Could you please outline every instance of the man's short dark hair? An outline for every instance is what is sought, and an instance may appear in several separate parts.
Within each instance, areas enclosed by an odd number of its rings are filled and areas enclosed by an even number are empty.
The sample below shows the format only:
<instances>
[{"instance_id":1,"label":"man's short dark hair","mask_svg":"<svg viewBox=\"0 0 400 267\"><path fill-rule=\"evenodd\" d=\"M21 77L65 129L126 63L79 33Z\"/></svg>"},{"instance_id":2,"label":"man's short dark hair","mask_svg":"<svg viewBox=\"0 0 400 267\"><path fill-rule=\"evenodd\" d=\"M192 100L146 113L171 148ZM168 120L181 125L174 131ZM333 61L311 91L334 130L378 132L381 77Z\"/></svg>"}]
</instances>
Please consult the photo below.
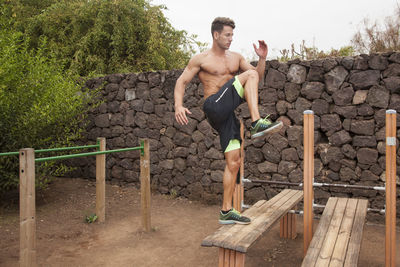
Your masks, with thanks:
<instances>
[{"instance_id":1,"label":"man's short dark hair","mask_svg":"<svg viewBox=\"0 0 400 267\"><path fill-rule=\"evenodd\" d=\"M226 17L216 17L212 23L211 30L212 36L215 31L221 33L221 30L222 32L224 26L229 26L233 28L234 30L235 26L235 22L231 19Z\"/></svg>"}]
</instances>

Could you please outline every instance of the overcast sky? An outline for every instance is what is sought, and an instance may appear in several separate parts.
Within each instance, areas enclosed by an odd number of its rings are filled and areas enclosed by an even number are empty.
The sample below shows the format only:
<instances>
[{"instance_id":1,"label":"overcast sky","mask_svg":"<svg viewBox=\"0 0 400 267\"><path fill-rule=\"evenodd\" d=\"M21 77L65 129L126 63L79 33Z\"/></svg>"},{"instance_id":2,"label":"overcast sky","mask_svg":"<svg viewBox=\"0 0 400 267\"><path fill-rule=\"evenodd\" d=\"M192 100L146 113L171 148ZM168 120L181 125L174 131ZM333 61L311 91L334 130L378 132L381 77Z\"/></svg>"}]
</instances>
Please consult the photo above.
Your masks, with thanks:
<instances>
[{"instance_id":1,"label":"overcast sky","mask_svg":"<svg viewBox=\"0 0 400 267\"><path fill-rule=\"evenodd\" d=\"M297 51L303 39L308 47L315 45L319 50L329 51L332 47L336 49L351 44L352 37L362 26L362 22L366 17L373 21L377 20L383 22L385 17L393 15L400 0L306 0L302 1L296 0L251 0L245 1L241 0L150 0L153 5L164 4L168 9L163 12L173 27L179 30L185 30L190 34L197 34L199 41L206 42L210 45L212 41L210 30L211 23L215 17L220 16L230 17L235 21L236 25L233 42L230 49L241 53L248 59L254 56L252 43L260 39L265 40L269 47L269 59L278 57L282 49L289 49L293 42L296 46Z\"/></svg>"}]
</instances>

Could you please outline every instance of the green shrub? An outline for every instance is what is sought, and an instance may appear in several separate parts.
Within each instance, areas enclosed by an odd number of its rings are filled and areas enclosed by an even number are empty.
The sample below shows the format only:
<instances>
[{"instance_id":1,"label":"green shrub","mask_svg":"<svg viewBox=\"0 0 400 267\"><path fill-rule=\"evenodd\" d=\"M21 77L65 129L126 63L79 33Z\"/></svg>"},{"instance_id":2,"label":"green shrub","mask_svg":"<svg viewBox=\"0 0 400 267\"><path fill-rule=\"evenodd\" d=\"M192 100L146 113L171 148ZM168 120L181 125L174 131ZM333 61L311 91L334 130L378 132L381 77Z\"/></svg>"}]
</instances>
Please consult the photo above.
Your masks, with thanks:
<instances>
[{"instance_id":1,"label":"green shrub","mask_svg":"<svg viewBox=\"0 0 400 267\"><path fill-rule=\"evenodd\" d=\"M65 71L70 71L83 76L127 72L138 72L156 70L183 68L188 61L196 45L204 45L195 41L195 36L190 36L184 31L175 30L162 13L164 6L153 6L146 0L120 0L116 1L102 0L85 1L81 0L71 1L58 1L54 0L52 4L35 15L28 7L13 8L16 22L15 28L21 29L31 38L30 47L37 48L41 37L47 37L49 49L54 52ZM22 14L32 14L31 18L24 18Z\"/></svg>"},{"instance_id":2,"label":"green shrub","mask_svg":"<svg viewBox=\"0 0 400 267\"><path fill-rule=\"evenodd\" d=\"M79 137L84 126L85 114L90 105L94 92L83 92L77 81L77 77L65 76L46 48L46 41L41 39L39 48L35 50L29 50L23 34L3 28L0 32L0 112L1 116L0 125L0 152L16 151L25 147L42 148L64 146L70 144ZM7 190L18 186L18 157L0 157L0 191ZM36 185L45 186L50 175L61 174L67 169L61 165L56 166L50 162L45 164L36 164L36 169L39 174Z\"/></svg>"}]
</instances>

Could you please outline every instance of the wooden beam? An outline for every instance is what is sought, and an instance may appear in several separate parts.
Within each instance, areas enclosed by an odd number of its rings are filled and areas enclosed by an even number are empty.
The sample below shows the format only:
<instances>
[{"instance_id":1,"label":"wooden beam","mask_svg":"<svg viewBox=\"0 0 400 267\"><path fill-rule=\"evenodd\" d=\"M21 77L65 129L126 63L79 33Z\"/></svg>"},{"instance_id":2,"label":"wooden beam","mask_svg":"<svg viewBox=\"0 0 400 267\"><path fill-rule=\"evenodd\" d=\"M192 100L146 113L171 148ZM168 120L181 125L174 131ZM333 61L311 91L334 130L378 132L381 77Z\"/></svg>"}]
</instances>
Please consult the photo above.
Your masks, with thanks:
<instances>
[{"instance_id":1,"label":"wooden beam","mask_svg":"<svg viewBox=\"0 0 400 267\"><path fill-rule=\"evenodd\" d=\"M303 170L304 188L304 214L303 218L304 222L303 226L304 230L304 235L303 252L305 256L309 246L312 239L313 233L313 191L314 169L314 115L312 111L308 110L304 112L304 124L303 128L304 132L304 140L303 144L304 150L304 166Z\"/></svg>"},{"instance_id":2,"label":"wooden beam","mask_svg":"<svg viewBox=\"0 0 400 267\"><path fill-rule=\"evenodd\" d=\"M99 154L101 155L96 155L96 214L100 223L105 221L105 189L106 167L106 155L104 154ZM106 139L103 137L96 139L100 146L99 151L105 151L106 149Z\"/></svg>"},{"instance_id":3,"label":"wooden beam","mask_svg":"<svg viewBox=\"0 0 400 267\"><path fill-rule=\"evenodd\" d=\"M385 267L395 267L396 251L396 110L387 110L386 113L386 178L386 209L385 226L386 224L385 233Z\"/></svg>"},{"instance_id":4,"label":"wooden beam","mask_svg":"<svg viewBox=\"0 0 400 267\"><path fill-rule=\"evenodd\" d=\"M36 266L36 222L35 199L35 156L33 148L26 148L19 151L19 161L20 191L20 267Z\"/></svg>"},{"instance_id":5,"label":"wooden beam","mask_svg":"<svg viewBox=\"0 0 400 267\"><path fill-rule=\"evenodd\" d=\"M141 152L140 161L140 171L141 193L141 208L142 226L148 233L151 229L151 217L150 208L151 204L150 202L151 198L150 181L150 158L149 139L143 139L144 151L143 156Z\"/></svg>"}]
</instances>

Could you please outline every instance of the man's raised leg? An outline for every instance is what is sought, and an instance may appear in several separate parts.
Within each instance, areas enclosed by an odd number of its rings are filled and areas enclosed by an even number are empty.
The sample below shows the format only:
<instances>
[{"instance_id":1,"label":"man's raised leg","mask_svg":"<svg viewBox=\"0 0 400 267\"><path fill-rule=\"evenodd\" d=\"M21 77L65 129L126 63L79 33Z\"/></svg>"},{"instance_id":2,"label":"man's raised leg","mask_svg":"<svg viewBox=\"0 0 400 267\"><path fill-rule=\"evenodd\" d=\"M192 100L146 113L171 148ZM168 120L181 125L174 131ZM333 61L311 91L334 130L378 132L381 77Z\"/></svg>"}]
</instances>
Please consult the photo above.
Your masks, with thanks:
<instances>
[{"instance_id":1,"label":"man's raised leg","mask_svg":"<svg viewBox=\"0 0 400 267\"><path fill-rule=\"evenodd\" d=\"M250 114L252 121L251 130L251 138L258 138L263 136L268 133L273 133L278 131L282 128L283 124L282 122L270 122L267 118L261 119L260 116L258 106L258 87L259 77L257 71L253 70L248 70L237 76L241 84L244 88L244 96L248 104Z\"/></svg>"},{"instance_id":2,"label":"man's raised leg","mask_svg":"<svg viewBox=\"0 0 400 267\"><path fill-rule=\"evenodd\" d=\"M259 77L257 71L253 70L248 70L238 75L238 78L240 82L244 88L244 96L248 104L250 115L253 122L258 120L260 117L258 106L258 89Z\"/></svg>"}]
</instances>

